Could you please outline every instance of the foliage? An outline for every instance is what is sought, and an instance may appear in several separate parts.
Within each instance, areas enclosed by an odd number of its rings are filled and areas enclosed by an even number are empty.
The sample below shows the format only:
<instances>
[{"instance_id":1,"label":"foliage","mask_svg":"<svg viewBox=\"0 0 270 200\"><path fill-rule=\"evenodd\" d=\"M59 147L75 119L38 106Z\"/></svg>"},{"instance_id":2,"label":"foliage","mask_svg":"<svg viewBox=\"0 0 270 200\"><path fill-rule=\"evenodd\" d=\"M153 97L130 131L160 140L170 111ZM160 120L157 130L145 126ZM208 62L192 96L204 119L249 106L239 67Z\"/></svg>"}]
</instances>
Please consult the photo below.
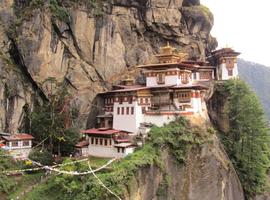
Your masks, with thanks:
<instances>
[{"instance_id":1,"label":"foliage","mask_svg":"<svg viewBox=\"0 0 270 200\"><path fill-rule=\"evenodd\" d=\"M269 131L264 116L263 110L256 96L247 86L243 81L236 79L238 80L231 80L225 83L217 90L222 90L228 97L228 110L230 130L228 134L221 134L222 141L229 156L239 176L247 197L251 197L256 194L263 192L265 190L267 183L267 171L270 165L269 156L270 156L269 145L270 140Z\"/></svg>"},{"instance_id":2,"label":"foliage","mask_svg":"<svg viewBox=\"0 0 270 200\"><path fill-rule=\"evenodd\" d=\"M201 144L206 142L207 138L206 138L201 134L204 130L197 128L199 127L191 127L186 119L180 117L177 121L173 122L166 126L160 127L153 127L151 131L150 132L150 139L154 147L159 148L165 146L169 146L171 150L172 153L180 164L185 162L186 154L190 149L192 146Z\"/></svg>"},{"instance_id":3,"label":"foliage","mask_svg":"<svg viewBox=\"0 0 270 200\"><path fill-rule=\"evenodd\" d=\"M97 176L101 179L103 183L119 196L123 196L127 188L129 188L130 181L134 179L139 169L146 168L150 166L158 166L162 171L163 167L160 154L162 149L168 149L175 158L177 163L181 165L185 163L186 157L189 149L199 147L200 144L207 142L210 130L202 130L198 128L190 126L187 120L180 118L178 120L160 128L156 127L153 127L150 133L149 141L147 141L143 148L139 149L119 162L115 163L108 169L97 174ZM65 175L52 177L46 184L46 186L41 186L31 194L30 199L40 199L41 197L53 200L62 199L73 199L80 200L89 199L93 200L108 199L115 199L107 190L103 188L97 180L92 176L86 177L88 176L77 177ZM69 168L65 168L65 170L87 170L87 166L80 165L78 166L69 166ZM162 184L159 191L161 196L166 188L166 184L170 182L168 177ZM49 196L51 197L46 196L49 192L53 193L57 191L57 195ZM94 166L94 161L90 161L91 165ZM207 131L207 135L203 133Z\"/></svg>"},{"instance_id":4,"label":"foliage","mask_svg":"<svg viewBox=\"0 0 270 200\"><path fill-rule=\"evenodd\" d=\"M11 178L10 180L6 175L0 173L0 193L7 193L12 190L13 190L16 185L15 180L14 182ZM0 171L4 171L7 170L12 169L14 165L14 161L11 160L10 157L6 157L4 152L0 149Z\"/></svg>"},{"instance_id":5,"label":"foliage","mask_svg":"<svg viewBox=\"0 0 270 200\"><path fill-rule=\"evenodd\" d=\"M73 148L75 144L79 141L79 130L76 129L76 127L71 127L69 122L71 118L69 112L69 105L70 97L68 93L64 83L59 83L53 78L49 78L44 82L50 89L50 95L49 93L50 102L47 103L41 106L36 106L35 110L31 115L31 124L32 122L31 130L36 140L41 141L45 140L45 144L49 144L45 148L51 153L56 152L59 154L68 155L73 152Z\"/></svg>"},{"instance_id":6,"label":"foliage","mask_svg":"<svg viewBox=\"0 0 270 200\"><path fill-rule=\"evenodd\" d=\"M269 80L270 74L270 68L259 64L250 62L240 59L239 58L238 63L239 73L241 78L255 91L259 98L263 106L269 122L270 122L270 86L269 88L270 82L270 78Z\"/></svg>"},{"instance_id":7,"label":"foliage","mask_svg":"<svg viewBox=\"0 0 270 200\"><path fill-rule=\"evenodd\" d=\"M37 150L32 150L30 153L29 157L30 159L40 163L44 165L51 165L53 162L53 158L51 154L46 150L36 149Z\"/></svg>"},{"instance_id":8,"label":"foliage","mask_svg":"<svg viewBox=\"0 0 270 200\"><path fill-rule=\"evenodd\" d=\"M52 13L55 18L59 18L58 19L67 23L70 22L70 14L68 10L63 6L59 0L50 0L50 4L49 6Z\"/></svg>"},{"instance_id":9,"label":"foliage","mask_svg":"<svg viewBox=\"0 0 270 200\"><path fill-rule=\"evenodd\" d=\"M203 20L204 20L206 24L212 25L213 21L213 15L210 10L206 6L202 5L192 5L194 6L182 7L183 12L186 17L192 18L198 20L198 19Z\"/></svg>"},{"instance_id":10,"label":"foliage","mask_svg":"<svg viewBox=\"0 0 270 200\"><path fill-rule=\"evenodd\" d=\"M64 133L61 139L60 138L61 154L67 156L73 153L75 144L77 144L78 143L80 139L79 130L76 128L69 128L64 130Z\"/></svg>"}]
</instances>

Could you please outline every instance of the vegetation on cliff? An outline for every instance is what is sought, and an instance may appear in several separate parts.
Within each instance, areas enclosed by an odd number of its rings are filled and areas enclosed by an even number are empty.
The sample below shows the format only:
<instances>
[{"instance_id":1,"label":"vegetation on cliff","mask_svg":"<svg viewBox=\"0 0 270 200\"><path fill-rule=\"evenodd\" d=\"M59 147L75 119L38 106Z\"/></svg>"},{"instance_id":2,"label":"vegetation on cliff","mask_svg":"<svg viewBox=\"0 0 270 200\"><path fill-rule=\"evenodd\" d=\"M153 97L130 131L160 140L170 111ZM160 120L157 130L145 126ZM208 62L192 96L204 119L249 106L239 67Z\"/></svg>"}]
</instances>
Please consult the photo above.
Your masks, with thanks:
<instances>
[{"instance_id":1,"label":"vegetation on cliff","mask_svg":"<svg viewBox=\"0 0 270 200\"><path fill-rule=\"evenodd\" d=\"M221 139L230 158L239 176L247 197L251 197L264 191L267 187L267 173L270 166L270 152L269 145L270 139L269 130L265 119L263 110L256 96L242 80L231 80L222 84L218 84L216 87L217 92L227 98L228 102L227 111L229 119L229 132L220 134Z\"/></svg>"},{"instance_id":2,"label":"vegetation on cliff","mask_svg":"<svg viewBox=\"0 0 270 200\"><path fill-rule=\"evenodd\" d=\"M163 149L169 149L169 150L179 165L184 164L186 159L187 154L191 148L195 148L208 141L209 141L209 134L214 133L210 129L206 131L195 127L191 127L186 119L180 118L180 119L165 126L160 128L156 127L153 127L150 133L151 136L144 147L138 150L133 154L128 156L122 160L112 165L110 169L104 171L97 174L97 175L102 181L108 187L119 196L123 196L129 189L130 185L130 181L136 174L139 169L150 167L154 165L159 167L162 171L163 165L160 159L160 154ZM80 200L87 199L95 200L104 199L112 199L114 198L106 189L105 190L93 176L85 176L77 177L66 175L53 175L47 182L37 187L33 192L29 194L28 198L33 199L50 198L51 200L62 199L76 199ZM65 170L76 170L80 171L86 169L77 165Z\"/></svg>"},{"instance_id":3,"label":"vegetation on cliff","mask_svg":"<svg viewBox=\"0 0 270 200\"><path fill-rule=\"evenodd\" d=\"M15 186L15 182L10 179L6 176L2 174L0 174L0 194L2 193L6 193L13 189ZM3 171L8 169L12 169L14 165L14 163L10 158L5 156L4 152L0 149L0 171Z\"/></svg>"},{"instance_id":4,"label":"vegetation on cliff","mask_svg":"<svg viewBox=\"0 0 270 200\"><path fill-rule=\"evenodd\" d=\"M266 114L268 118L268 121L270 121L270 86L269 88L270 82L270 78L269 80L270 74L270 68L266 66L256 63L250 62L240 59L239 58L238 63L239 75L255 92L258 96L264 108Z\"/></svg>"},{"instance_id":5,"label":"vegetation on cliff","mask_svg":"<svg viewBox=\"0 0 270 200\"><path fill-rule=\"evenodd\" d=\"M72 111L70 103L70 96L67 90L65 83L61 83L57 82L55 78L49 78L43 83L50 87L49 102L47 102L42 105L36 105L34 110L29 117L31 122L31 132L37 141L42 142L43 146L42 147L46 149L51 153L58 153L58 155L70 155L74 149L74 145L80 140L79 130L73 120L75 118L76 113Z\"/></svg>"}]
</instances>

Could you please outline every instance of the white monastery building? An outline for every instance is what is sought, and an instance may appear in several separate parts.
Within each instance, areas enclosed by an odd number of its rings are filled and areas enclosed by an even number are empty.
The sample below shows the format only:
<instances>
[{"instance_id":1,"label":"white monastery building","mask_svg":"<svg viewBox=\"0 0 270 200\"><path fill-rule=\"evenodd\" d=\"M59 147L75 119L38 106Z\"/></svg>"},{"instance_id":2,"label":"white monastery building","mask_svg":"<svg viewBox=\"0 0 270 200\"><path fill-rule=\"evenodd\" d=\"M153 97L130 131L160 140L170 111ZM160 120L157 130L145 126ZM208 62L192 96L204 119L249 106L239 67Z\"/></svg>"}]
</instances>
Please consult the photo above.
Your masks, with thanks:
<instances>
[{"instance_id":1,"label":"white monastery building","mask_svg":"<svg viewBox=\"0 0 270 200\"><path fill-rule=\"evenodd\" d=\"M104 99L105 111L102 115L97 116L98 122L100 128L87 130L82 132L87 135L86 140L81 142L85 146L80 148L80 142L76 148L79 148L82 155L90 155L106 157L122 157L133 152L134 147L129 136L134 135L144 134L148 128L149 124L161 126L174 120L178 116L191 116L195 114L203 114L206 110L205 94L209 88L207 83L217 80L226 80L238 77L237 61L237 57L240 53L236 52L230 48L221 49L213 52L209 59L211 63L207 62L186 60L186 55L182 53L177 52L175 48L168 45L160 49L160 53L156 57L158 62L139 66L136 68L143 71L146 84L136 84L134 80L130 77L124 80L124 84L114 86L112 90L99 95ZM125 134L126 141L116 141L119 134Z\"/></svg>"},{"instance_id":2,"label":"white monastery building","mask_svg":"<svg viewBox=\"0 0 270 200\"><path fill-rule=\"evenodd\" d=\"M27 134L13 134L15 135L3 136L1 137L0 148L4 149L5 150L13 157L17 159L20 159L27 158L31 150L32 146L32 140L35 138L31 135Z\"/></svg>"}]
</instances>

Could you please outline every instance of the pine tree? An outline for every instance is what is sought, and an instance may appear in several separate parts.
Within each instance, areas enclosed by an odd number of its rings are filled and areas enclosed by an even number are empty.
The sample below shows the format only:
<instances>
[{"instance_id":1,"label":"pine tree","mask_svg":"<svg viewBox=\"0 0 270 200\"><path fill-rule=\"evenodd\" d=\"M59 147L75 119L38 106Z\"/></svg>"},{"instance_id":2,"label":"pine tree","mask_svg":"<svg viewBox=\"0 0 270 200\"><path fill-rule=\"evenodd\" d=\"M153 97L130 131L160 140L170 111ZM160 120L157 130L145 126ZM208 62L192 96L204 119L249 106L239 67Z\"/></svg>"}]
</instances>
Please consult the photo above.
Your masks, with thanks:
<instances>
[{"instance_id":1,"label":"pine tree","mask_svg":"<svg viewBox=\"0 0 270 200\"><path fill-rule=\"evenodd\" d=\"M244 189L246 193L247 197L251 197L264 191L267 185L267 171L270 165L269 157L270 155L269 145L270 139L269 130L265 118L263 110L257 97L242 80L231 80L225 83L224 83L226 94L227 92L229 105L228 106L229 120L230 126L229 133L221 135L226 149L238 174Z\"/></svg>"}]
</instances>

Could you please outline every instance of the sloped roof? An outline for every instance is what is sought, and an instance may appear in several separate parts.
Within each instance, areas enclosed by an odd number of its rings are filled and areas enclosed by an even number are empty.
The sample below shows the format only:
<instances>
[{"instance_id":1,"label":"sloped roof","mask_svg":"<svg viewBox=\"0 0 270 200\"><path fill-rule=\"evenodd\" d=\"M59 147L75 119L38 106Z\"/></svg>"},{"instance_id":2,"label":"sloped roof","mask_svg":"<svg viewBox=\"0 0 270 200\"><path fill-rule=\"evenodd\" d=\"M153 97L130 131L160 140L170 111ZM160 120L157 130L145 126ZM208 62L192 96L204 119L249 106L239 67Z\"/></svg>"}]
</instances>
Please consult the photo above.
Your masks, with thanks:
<instances>
[{"instance_id":1,"label":"sloped roof","mask_svg":"<svg viewBox=\"0 0 270 200\"><path fill-rule=\"evenodd\" d=\"M80 132L86 134L91 135L111 135L121 132L121 131L113 129L89 129L87 130L83 130Z\"/></svg>"},{"instance_id":2,"label":"sloped roof","mask_svg":"<svg viewBox=\"0 0 270 200\"><path fill-rule=\"evenodd\" d=\"M80 148L81 148L89 145L89 141L83 140L85 141L81 141L74 146Z\"/></svg>"},{"instance_id":3,"label":"sloped roof","mask_svg":"<svg viewBox=\"0 0 270 200\"><path fill-rule=\"evenodd\" d=\"M120 147L125 148L135 146L131 143L127 142L125 143L115 144L114 147Z\"/></svg>"},{"instance_id":4,"label":"sloped roof","mask_svg":"<svg viewBox=\"0 0 270 200\"><path fill-rule=\"evenodd\" d=\"M0 148L5 147L3 146L7 146L5 144L1 143L0 144Z\"/></svg>"},{"instance_id":5,"label":"sloped roof","mask_svg":"<svg viewBox=\"0 0 270 200\"><path fill-rule=\"evenodd\" d=\"M11 141L26 140L31 140L35 138L31 135L29 134L13 134L15 135L6 136L2 136L3 139L7 141Z\"/></svg>"}]
</instances>

